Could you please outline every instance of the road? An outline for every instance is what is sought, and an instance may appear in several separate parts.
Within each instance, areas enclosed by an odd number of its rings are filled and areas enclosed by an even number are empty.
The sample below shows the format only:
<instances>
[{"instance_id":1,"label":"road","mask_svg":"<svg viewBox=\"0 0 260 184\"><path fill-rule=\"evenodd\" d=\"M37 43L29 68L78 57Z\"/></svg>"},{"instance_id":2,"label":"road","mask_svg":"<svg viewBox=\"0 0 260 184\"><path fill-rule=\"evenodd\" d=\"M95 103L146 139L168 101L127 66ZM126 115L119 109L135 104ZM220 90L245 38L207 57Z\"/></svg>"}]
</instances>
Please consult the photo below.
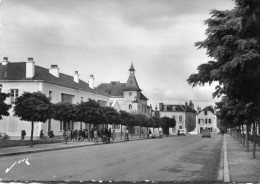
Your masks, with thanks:
<instances>
[{"instance_id":1,"label":"road","mask_svg":"<svg viewBox=\"0 0 260 184\"><path fill-rule=\"evenodd\" d=\"M93 180L112 181L143 181L147 180L152 181L216 181L218 178L218 173L220 162L221 149L223 138L219 135L213 135L212 138L203 138L199 135L189 135L178 137L171 137L160 139L154 139L134 141L77 148L37 153L24 155L9 156L0 158L0 180L15 180L30 181L34 180L41 181L89 181Z\"/></svg>"}]
</instances>

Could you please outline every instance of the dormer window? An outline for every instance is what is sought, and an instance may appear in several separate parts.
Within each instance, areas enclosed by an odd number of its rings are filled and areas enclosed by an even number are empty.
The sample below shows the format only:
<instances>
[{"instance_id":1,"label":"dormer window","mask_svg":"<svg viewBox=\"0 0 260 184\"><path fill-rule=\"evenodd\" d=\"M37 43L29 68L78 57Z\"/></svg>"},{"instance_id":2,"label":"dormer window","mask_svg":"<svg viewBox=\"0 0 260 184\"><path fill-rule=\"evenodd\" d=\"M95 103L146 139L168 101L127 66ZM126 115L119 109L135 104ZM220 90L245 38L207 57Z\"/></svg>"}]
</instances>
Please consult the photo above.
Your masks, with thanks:
<instances>
[{"instance_id":1,"label":"dormer window","mask_svg":"<svg viewBox=\"0 0 260 184\"><path fill-rule=\"evenodd\" d=\"M204 111L204 115L207 115L207 111Z\"/></svg>"},{"instance_id":2,"label":"dormer window","mask_svg":"<svg viewBox=\"0 0 260 184\"><path fill-rule=\"evenodd\" d=\"M173 106L172 109L172 111L176 111L176 106Z\"/></svg>"},{"instance_id":3,"label":"dormer window","mask_svg":"<svg viewBox=\"0 0 260 184\"><path fill-rule=\"evenodd\" d=\"M132 104L129 104L129 109L132 109Z\"/></svg>"},{"instance_id":4,"label":"dormer window","mask_svg":"<svg viewBox=\"0 0 260 184\"><path fill-rule=\"evenodd\" d=\"M164 111L167 111L167 106L165 104L164 109Z\"/></svg>"}]
</instances>

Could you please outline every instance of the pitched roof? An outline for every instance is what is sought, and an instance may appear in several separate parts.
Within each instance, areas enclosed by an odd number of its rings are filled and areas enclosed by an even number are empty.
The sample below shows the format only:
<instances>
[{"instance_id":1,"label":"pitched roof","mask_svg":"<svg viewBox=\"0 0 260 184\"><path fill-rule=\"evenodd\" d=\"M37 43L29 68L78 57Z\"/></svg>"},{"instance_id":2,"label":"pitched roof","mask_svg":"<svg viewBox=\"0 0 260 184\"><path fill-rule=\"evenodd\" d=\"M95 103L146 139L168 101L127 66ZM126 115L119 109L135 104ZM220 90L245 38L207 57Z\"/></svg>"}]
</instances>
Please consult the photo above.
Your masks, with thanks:
<instances>
[{"instance_id":1,"label":"pitched roof","mask_svg":"<svg viewBox=\"0 0 260 184\"><path fill-rule=\"evenodd\" d=\"M143 95L143 93L140 93L140 99L143 100L150 100L148 98Z\"/></svg>"},{"instance_id":2,"label":"pitched roof","mask_svg":"<svg viewBox=\"0 0 260 184\"><path fill-rule=\"evenodd\" d=\"M59 85L72 88L79 89L81 90L90 92L95 93L96 91L90 88L88 83L85 82L79 79L79 83L74 82L74 77L72 76L66 75L68 74L59 73L59 78L56 77L49 73L49 69L45 68L35 65L35 76L32 78L26 78L26 62L16 62L14 63L10 63L6 65L0 65L0 80L25 80L29 81L34 80L40 80L45 82ZM97 93L100 94L102 93Z\"/></svg>"},{"instance_id":3,"label":"pitched roof","mask_svg":"<svg viewBox=\"0 0 260 184\"><path fill-rule=\"evenodd\" d=\"M191 107L183 105L176 105L172 104L174 105L169 105L163 104L163 105L162 109L158 109L161 111L164 111L164 106L168 107L167 108L167 111L176 112L191 112L195 113L196 111L191 108ZM175 111L173 111L174 108L172 107L175 107Z\"/></svg>"},{"instance_id":4,"label":"pitched roof","mask_svg":"<svg viewBox=\"0 0 260 184\"><path fill-rule=\"evenodd\" d=\"M99 92L103 92L109 95L114 96L123 96L123 90L125 86L125 83L113 82L109 83L103 83L96 87L95 89Z\"/></svg>"},{"instance_id":5,"label":"pitched roof","mask_svg":"<svg viewBox=\"0 0 260 184\"><path fill-rule=\"evenodd\" d=\"M129 77L126 84L124 88L124 91L143 91L140 89L134 74L132 73L130 73Z\"/></svg>"},{"instance_id":6,"label":"pitched roof","mask_svg":"<svg viewBox=\"0 0 260 184\"><path fill-rule=\"evenodd\" d=\"M209 106L205 107L202 111L209 111L213 113L214 115L215 113L213 107ZM201 111L200 110L200 112L201 112Z\"/></svg>"}]
</instances>

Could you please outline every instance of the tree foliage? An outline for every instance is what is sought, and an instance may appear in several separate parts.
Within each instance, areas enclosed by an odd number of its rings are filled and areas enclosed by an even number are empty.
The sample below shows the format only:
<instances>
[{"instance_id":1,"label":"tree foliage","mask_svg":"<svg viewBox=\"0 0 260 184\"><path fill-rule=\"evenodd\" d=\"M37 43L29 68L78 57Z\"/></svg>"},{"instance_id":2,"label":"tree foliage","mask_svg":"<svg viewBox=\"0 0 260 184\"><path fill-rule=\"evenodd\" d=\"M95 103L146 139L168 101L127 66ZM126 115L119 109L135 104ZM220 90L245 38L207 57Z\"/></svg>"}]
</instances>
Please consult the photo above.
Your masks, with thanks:
<instances>
[{"instance_id":1,"label":"tree foliage","mask_svg":"<svg viewBox=\"0 0 260 184\"><path fill-rule=\"evenodd\" d=\"M0 93L0 121L2 118L2 116L9 116L9 112L8 111L11 107L11 105L6 104L5 101L6 99L9 95L5 93Z\"/></svg>"},{"instance_id":2,"label":"tree foliage","mask_svg":"<svg viewBox=\"0 0 260 184\"><path fill-rule=\"evenodd\" d=\"M60 102L61 103L54 104L53 107L53 117L55 120L59 120L67 122L75 120L77 116L76 115L76 105L70 103Z\"/></svg>"},{"instance_id":3,"label":"tree foliage","mask_svg":"<svg viewBox=\"0 0 260 184\"><path fill-rule=\"evenodd\" d=\"M260 88L259 82L260 78L260 0L236 0L236 7L231 10L219 11L221 10L214 10L210 11L211 17L204 22L208 27L206 31L207 37L204 41L198 42L194 45L200 49L203 48L207 50L207 55L215 60L199 65L198 68L198 73L190 75L187 81L191 86L203 85L207 83L218 82L213 97L225 95L226 99L217 105L222 108L221 117L226 118L225 121L230 123L232 123L228 120L234 118L234 113L237 119L235 124L243 118L246 118L244 113L247 112L250 116L254 118L259 115L260 93L259 94ZM224 102L228 104L220 104Z\"/></svg>"},{"instance_id":4,"label":"tree foliage","mask_svg":"<svg viewBox=\"0 0 260 184\"><path fill-rule=\"evenodd\" d=\"M98 125L106 122L105 115L100 107L99 103L93 100L90 100L86 102L82 102L79 104L77 104L76 108L77 120L86 123L93 123L94 125Z\"/></svg>"},{"instance_id":5,"label":"tree foliage","mask_svg":"<svg viewBox=\"0 0 260 184\"><path fill-rule=\"evenodd\" d=\"M52 111L52 105L49 98L48 98L43 94L40 92L28 93L30 92L26 92L21 95L21 96L17 98L14 109L14 115L19 117L22 121L23 120L31 122L31 148L33 145L33 140L34 122L46 122L50 117L51 119Z\"/></svg>"},{"instance_id":6,"label":"tree foliage","mask_svg":"<svg viewBox=\"0 0 260 184\"><path fill-rule=\"evenodd\" d=\"M45 122L51 117L52 111L52 105L49 98L48 98L43 94L40 92L28 93L30 92L25 92L24 94L19 97L18 97L14 107L14 115L19 117L22 121L23 120L31 122Z\"/></svg>"}]
</instances>

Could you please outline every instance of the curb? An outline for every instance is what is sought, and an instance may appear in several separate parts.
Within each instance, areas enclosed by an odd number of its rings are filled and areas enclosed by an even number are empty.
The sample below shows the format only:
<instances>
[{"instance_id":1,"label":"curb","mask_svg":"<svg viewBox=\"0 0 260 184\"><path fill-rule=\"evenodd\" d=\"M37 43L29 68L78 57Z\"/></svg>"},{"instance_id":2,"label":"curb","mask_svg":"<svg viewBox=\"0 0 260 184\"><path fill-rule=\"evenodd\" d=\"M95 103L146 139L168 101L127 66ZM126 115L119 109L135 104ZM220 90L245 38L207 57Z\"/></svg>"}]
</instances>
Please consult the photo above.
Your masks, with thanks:
<instances>
[{"instance_id":1,"label":"curb","mask_svg":"<svg viewBox=\"0 0 260 184\"><path fill-rule=\"evenodd\" d=\"M92 143L94 144L79 145L64 147L53 148L41 149L26 151L15 152L5 153L0 153L0 157L16 155L25 154L41 152L49 151L58 150L68 149L82 147L93 146L106 145L104 144L96 144ZM113 144L118 143L134 141L142 140L146 140L147 139L143 139L137 138L139 139L134 139L127 141L123 140L119 140L119 141L113 143Z\"/></svg>"},{"instance_id":2,"label":"curb","mask_svg":"<svg viewBox=\"0 0 260 184\"><path fill-rule=\"evenodd\" d=\"M226 143L226 135L224 135L224 182L230 182L230 176L228 164L227 148Z\"/></svg>"}]
</instances>

